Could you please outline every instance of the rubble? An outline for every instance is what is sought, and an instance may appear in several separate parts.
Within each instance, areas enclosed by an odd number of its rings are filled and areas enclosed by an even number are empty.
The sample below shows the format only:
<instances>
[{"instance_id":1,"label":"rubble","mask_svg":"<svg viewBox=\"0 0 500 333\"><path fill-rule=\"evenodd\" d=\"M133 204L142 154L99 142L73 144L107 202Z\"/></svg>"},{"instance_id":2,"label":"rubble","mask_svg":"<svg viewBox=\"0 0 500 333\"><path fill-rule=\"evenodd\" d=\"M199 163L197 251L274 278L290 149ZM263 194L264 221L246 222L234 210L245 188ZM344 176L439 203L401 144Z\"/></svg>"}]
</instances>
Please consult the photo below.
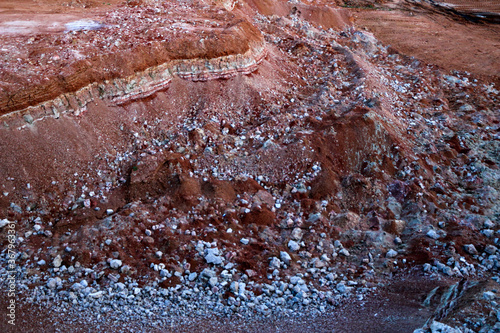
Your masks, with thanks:
<instances>
[{"instance_id":1,"label":"rubble","mask_svg":"<svg viewBox=\"0 0 500 333\"><path fill-rule=\"evenodd\" d=\"M93 311L103 316L119 312L120 320L161 322L168 315L218 316L226 318L293 318L334 313L339 305L377 296L395 278L417 277L440 286L428 302L429 324L421 330L493 329L500 319L474 310L495 308L500 265L499 252L498 92L495 79L461 71L448 71L405 55L377 40L375 35L343 19L344 11L319 4L282 3L286 14L264 14L245 1L229 4L156 1L110 7L98 21L73 21L66 32L2 36L2 50L0 148L3 161L1 168L0 233L7 235L8 224L15 220L16 260L19 288L28 302L70 311ZM470 292L475 306L456 307ZM3 264L13 259L4 249L0 258ZM327 29L324 17L337 17ZM448 307L458 310L460 315L445 313ZM7 249L9 238L4 237L3 248ZM9 274L2 264L1 277Z\"/></svg>"}]
</instances>

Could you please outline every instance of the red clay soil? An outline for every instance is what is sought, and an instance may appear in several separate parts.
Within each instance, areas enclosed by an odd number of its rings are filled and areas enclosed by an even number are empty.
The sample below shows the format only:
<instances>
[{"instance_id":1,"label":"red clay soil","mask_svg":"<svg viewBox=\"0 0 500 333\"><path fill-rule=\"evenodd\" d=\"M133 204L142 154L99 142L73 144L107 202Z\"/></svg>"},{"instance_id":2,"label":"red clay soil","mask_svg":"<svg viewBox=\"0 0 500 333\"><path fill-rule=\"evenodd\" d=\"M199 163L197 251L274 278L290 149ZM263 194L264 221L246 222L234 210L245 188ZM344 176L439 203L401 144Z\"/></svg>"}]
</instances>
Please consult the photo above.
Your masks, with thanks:
<instances>
[{"instance_id":1,"label":"red clay soil","mask_svg":"<svg viewBox=\"0 0 500 333\"><path fill-rule=\"evenodd\" d=\"M387 1L373 8L357 8L353 14L358 25L364 27L385 44L389 45L400 53L415 57L429 63L435 64L447 70L455 70L468 71L475 74L498 77L500 70L500 26L495 24L473 23L459 16L444 15L431 7L416 6L412 1L396 0L398 1ZM473 8L477 11L488 11L500 15L500 5L498 1L446 1L446 3L458 3L456 9Z\"/></svg>"},{"instance_id":2,"label":"red clay soil","mask_svg":"<svg viewBox=\"0 0 500 333\"><path fill-rule=\"evenodd\" d=\"M355 294L330 312L310 320L259 319L251 322L196 318L170 318L163 327L146 328L150 331L265 331L411 332L435 313L439 300L424 308L421 303L431 289L461 283L462 277L484 281L498 276L499 262L494 255L500 231L499 182L499 26L489 22L476 23L407 1L317 1L305 4L262 0L232 1L61 1L9 1L0 3L0 219L16 221L19 257L16 262L24 272L30 290L38 286L49 293L48 277L63 277L63 291L71 289L68 274L52 267L55 259L105 289L133 278L141 288L155 282L160 289L181 285L181 276L219 266L207 262L202 246L218 247L224 260L235 264L234 281L252 279L256 296L276 273L284 281L300 273L306 282L323 291L349 282L357 288L374 287L376 294ZM81 322L64 328L65 315L20 302L18 331L121 331L111 314L98 329ZM483 290L474 290L474 302L465 303L462 310L437 319L471 326L469 318L485 316ZM273 272L269 259L282 256L282 251L290 253L290 263ZM69 31L66 24L84 19L91 29ZM119 272L108 263L111 258L119 258L128 269ZM154 266L162 265L178 275L164 276ZM337 275L329 285L322 282L329 271ZM140 323L125 323L134 331L146 330ZM7 248L6 230L1 229L0 245ZM221 289L205 286L216 295ZM230 283L222 297L227 302ZM189 289L202 279L182 286Z\"/></svg>"}]
</instances>

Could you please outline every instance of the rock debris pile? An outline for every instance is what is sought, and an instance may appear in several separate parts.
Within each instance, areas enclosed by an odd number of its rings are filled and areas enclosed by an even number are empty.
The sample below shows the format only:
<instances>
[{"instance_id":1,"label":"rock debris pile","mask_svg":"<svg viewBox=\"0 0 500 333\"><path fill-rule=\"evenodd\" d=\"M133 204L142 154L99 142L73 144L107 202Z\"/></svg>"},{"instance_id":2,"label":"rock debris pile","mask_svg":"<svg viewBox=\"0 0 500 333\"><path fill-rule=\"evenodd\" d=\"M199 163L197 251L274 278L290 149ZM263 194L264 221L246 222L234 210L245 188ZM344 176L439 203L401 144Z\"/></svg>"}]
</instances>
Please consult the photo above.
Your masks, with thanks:
<instances>
[{"instance_id":1,"label":"rock debris pile","mask_svg":"<svg viewBox=\"0 0 500 333\"><path fill-rule=\"evenodd\" d=\"M89 309L105 317L114 312L127 319L162 323L168 315L191 313L201 316L286 317L327 314L343 302L362 301L398 276L409 272L441 283L421 302L434 313L420 332L493 332L500 328L500 197L500 138L499 93L494 80L459 71L448 72L399 53L347 21L334 23L342 29L325 29L311 16L301 15L297 9L271 15L249 1L226 6L203 3L157 1L119 6L107 12L94 30L76 29L58 34L1 37L1 121L0 212L2 233L9 221L15 221L17 236L16 266L18 287L29 303L55 306L79 320L78 309ZM307 10L321 14L322 6L309 6ZM9 260L8 251L2 250L1 262ZM3 263L0 274L8 274Z\"/></svg>"}]
</instances>

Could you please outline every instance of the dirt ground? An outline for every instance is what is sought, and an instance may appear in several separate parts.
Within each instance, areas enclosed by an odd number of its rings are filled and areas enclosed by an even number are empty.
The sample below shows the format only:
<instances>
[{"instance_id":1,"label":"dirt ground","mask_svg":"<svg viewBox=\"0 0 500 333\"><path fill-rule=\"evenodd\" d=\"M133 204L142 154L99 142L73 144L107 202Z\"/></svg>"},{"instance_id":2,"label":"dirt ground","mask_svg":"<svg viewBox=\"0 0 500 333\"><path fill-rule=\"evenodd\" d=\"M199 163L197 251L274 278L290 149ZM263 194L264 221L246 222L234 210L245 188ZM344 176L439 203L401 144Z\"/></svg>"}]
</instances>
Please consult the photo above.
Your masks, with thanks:
<instances>
[{"instance_id":1,"label":"dirt ground","mask_svg":"<svg viewBox=\"0 0 500 333\"><path fill-rule=\"evenodd\" d=\"M339 272L327 288L350 282L355 286L372 286L375 293L346 297L336 308L316 317L279 318L209 317L173 316L148 328L112 313L102 316L89 310L80 316L66 308L35 305L18 299L18 326L13 330L4 320L7 297L0 297L1 332L122 332L125 327L135 332L412 332L432 317L459 326L476 316L492 327L495 319L482 293L497 289L491 277L498 274L497 236L500 232L499 132L500 26L496 21L500 8L498 1L451 1L437 5L427 1L312 1L294 2L262 0L232 1L79 0L17 1L0 1L0 218L15 221L20 239L18 264L27 286L44 291L39 304L57 295L48 278L63 277L61 290L70 292L74 278L58 268L63 264L101 288L115 288L117 282L137 280L142 288L152 281L163 291L185 281L181 288L200 287L228 302L229 284L208 287L203 279L187 282L188 275L206 268L223 269L207 261L202 246L219 246L226 262L235 261L234 280L254 279L256 295L262 295L262 285L274 283L269 259L290 251L290 265L278 264L282 282L297 274L319 289L325 288L327 272ZM449 286L464 286L468 276L480 285L465 291L444 315L439 298ZM109 264L111 258L120 258L128 269L118 271ZM161 265L173 273L168 278L152 267ZM438 295L424 307L423 302L435 287ZM6 249L6 236L0 242Z\"/></svg>"},{"instance_id":2,"label":"dirt ground","mask_svg":"<svg viewBox=\"0 0 500 333\"><path fill-rule=\"evenodd\" d=\"M375 34L378 39L402 53L439 66L447 70L455 70L468 71L475 74L498 77L500 70L500 26L481 23L474 23L457 16L452 16L433 11L425 7L418 7L409 1L389 1L373 9L356 9L354 16L358 25L367 29ZM454 1L462 8L484 10L500 13L500 4L495 1Z\"/></svg>"}]
</instances>

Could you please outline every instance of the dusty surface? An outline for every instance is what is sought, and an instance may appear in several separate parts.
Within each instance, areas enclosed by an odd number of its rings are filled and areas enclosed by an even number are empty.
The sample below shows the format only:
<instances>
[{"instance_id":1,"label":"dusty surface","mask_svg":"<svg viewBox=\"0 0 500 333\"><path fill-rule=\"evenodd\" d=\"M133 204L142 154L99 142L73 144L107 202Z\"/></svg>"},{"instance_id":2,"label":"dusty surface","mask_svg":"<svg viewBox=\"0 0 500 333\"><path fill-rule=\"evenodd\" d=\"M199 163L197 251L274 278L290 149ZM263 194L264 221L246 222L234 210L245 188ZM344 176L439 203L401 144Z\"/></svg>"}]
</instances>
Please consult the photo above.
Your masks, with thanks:
<instances>
[{"instance_id":1,"label":"dusty surface","mask_svg":"<svg viewBox=\"0 0 500 333\"><path fill-rule=\"evenodd\" d=\"M500 59L500 26L494 24L478 23L477 24L458 15L447 14L430 6L424 6L425 2L415 3L411 1L397 1L395 2L387 2L375 9L357 9L355 16L359 25L374 33L379 40L404 54L418 58L437 65L447 70L460 70L482 75L489 75L497 77L500 72L500 65L498 59ZM496 1L456 1L460 10L464 7L470 9L484 9L500 15L500 4Z\"/></svg>"},{"instance_id":2,"label":"dusty surface","mask_svg":"<svg viewBox=\"0 0 500 333\"><path fill-rule=\"evenodd\" d=\"M4 2L0 5L0 205L3 287L7 288L10 263L16 273L18 331L86 331L94 329L144 331L269 331L410 332L420 327L435 332L438 324L484 332L500 329L499 294L500 238L499 38L495 2L485 2L480 12L466 2L457 3L454 12L428 1L316 1L307 3L263 0L203 2L138 1ZM15 252L9 252L9 229L16 229ZM2 317L2 331L13 329Z\"/></svg>"}]
</instances>

